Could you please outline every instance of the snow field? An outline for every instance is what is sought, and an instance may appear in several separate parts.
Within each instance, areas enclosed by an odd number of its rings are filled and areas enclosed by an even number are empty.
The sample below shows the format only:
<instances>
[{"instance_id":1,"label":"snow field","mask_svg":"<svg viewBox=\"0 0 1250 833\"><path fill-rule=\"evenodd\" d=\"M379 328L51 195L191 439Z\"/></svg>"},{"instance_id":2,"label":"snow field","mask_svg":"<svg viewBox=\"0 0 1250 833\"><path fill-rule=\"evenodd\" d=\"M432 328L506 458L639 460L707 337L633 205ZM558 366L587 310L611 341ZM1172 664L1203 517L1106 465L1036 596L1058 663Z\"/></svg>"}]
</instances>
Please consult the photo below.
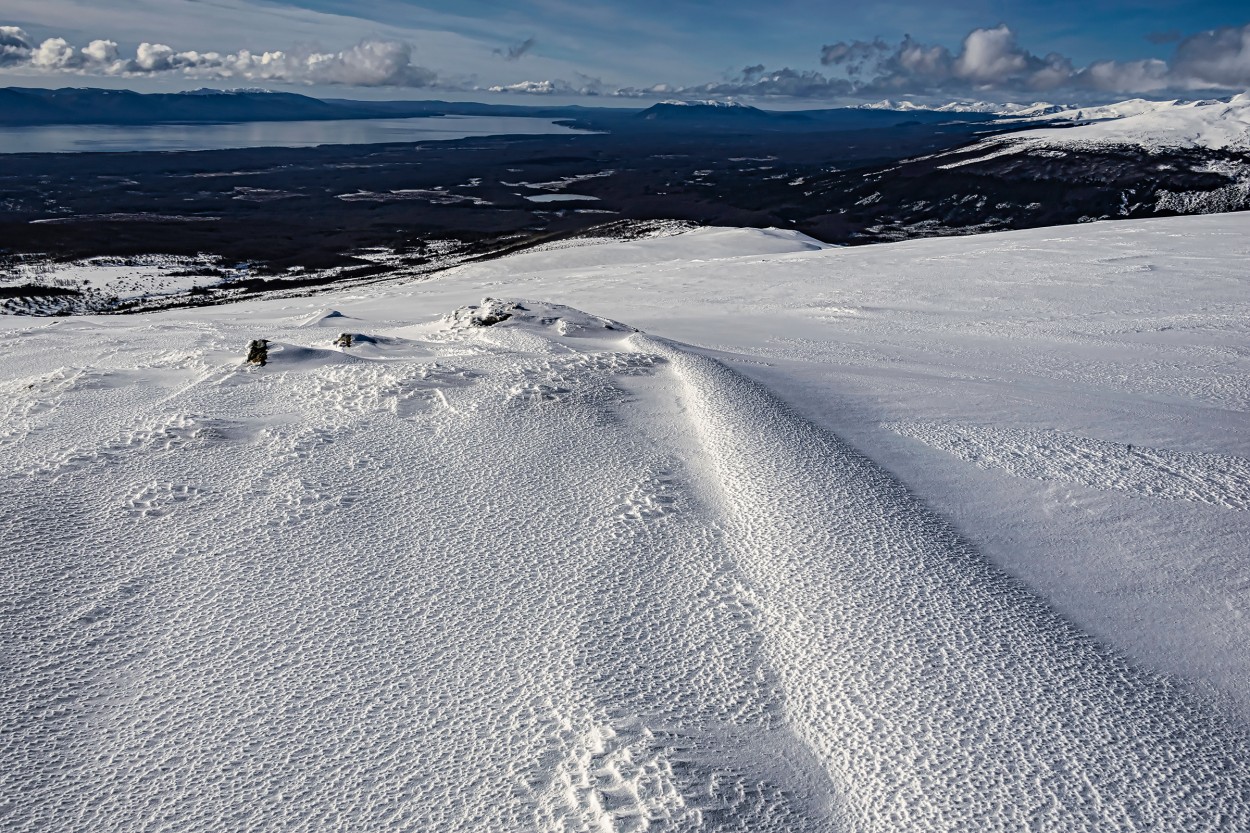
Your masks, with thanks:
<instances>
[{"instance_id":1,"label":"snow field","mask_svg":"<svg viewBox=\"0 0 1250 833\"><path fill-rule=\"evenodd\" d=\"M9 661L18 672L5 685L6 758L20 762L2 775L14 830L236 830L280 824L298 830L443 829L639 830L644 829L817 829L826 815L820 769L777 718L775 683L759 659L750 612L729 598L733 580L702 515L685 516L684 462L646 439L622 413L631 383L646 386L664 360L620 343L627 330L563 312L530 327L471 329L443 326L423 341L378 337L374 360L317 346L340 315L278 333L266 368L242 368L222 351L246 330L227 328L201 336L213 366L188 385L163 379L144 398L99 399L84 389L59 389L49 408L25 422L5 480L23 485L5 522ZM144 370L107 374L112 390L133 390ZM165 329L136 344L152 347L170 336Z\"/></svg>"},{"instance_id":2,"label":"snow field","mask_svg":"<svg viewBox=\"0 0 1250 833\"><path fill-rule=\"evenodd\" d=\"M1197 148L1238 151L1250 150L1250 92L1233 96L1227 101L1161 102L1153 106L1143 103L1127 102L1104 109L1093 107L1093 112L1077 118L1107 118L1105 120L1070 128L1028 130L1012 135L1012 139L1040 145L1095 147L1101 145L1133 145L1156 151L1165 148ZM1057 118L1068 118L1070 114L1060 113Z\"/></svg>"},{"instance_id":3,"label":"snow field","mask_svg":"<svg viewBox=\"0 0 1250 833\"><path fill-rule=\"evenodd\" d=\"M1167 681L1144 674L1094 644L988 563L902 487L839 440L804 421L765 391L713 360L659 348L680 376L711 467L724 492L725 547L764 615L765 651L781 677L787 714L827 767L844 801L848 830L1056 829L1213 830L1244 825L1250 813L1246 734L1230 728Z\"/></svg>"},{"instance_id":4,"label":"snow field","mask_svg":"<svg viewBox=\"0 0 1250 833\"><path fill-rule=\"evenodd\" d=\"M915 438L987 470L1003 470L1013 475L1047 481L1063 481L1161 499L1192 501L1238 510L1250 510L1250 460L1230 455L1196 454L1107 442L1050 431L1008 430L974 426L956 426L920 423L900 423L887 426L904 436Z\"/></svg>"},{"instance_id":5,"label":"snow field","mask_svg":"<svg viewBox=\"0 0 1250 833\"><path fill-rule=\"evenodd\" d=\"M1080 628L1144 665L1218 690L1241 715L1250 715L1250 610L1247 530L1242 515L1222 504L1245 500L1238 477L1250 455L1250 358L1244 348L1250 320L1245 262L1250 213L1109 223L818 251L754 230L703 230L659 240L582 249L572 264L560 252L524 254L502 261L458 268L438 282L408 286L413 302L444 307L488 292L543 297L598 312L700 348L780 395L809 420L849 440L948 520L990 560L1025 583ZM948 435L976 429L1003 440L989 455L1005 460L1024 431L1056 436L1058 444L1031 451L1035 461L1054 453L1055 462L1035 465L1029 478L1015 478L897 433L891 425L936 424ZM1182 481L1148 472L1120 472L1116 455L1104 467L1071 477L1068 436L1087 448L1144 448L1166 460L1186 460L1188 475L1209 464L1219 490L1201 489L1201 500L1172 499Z\"/></svg>"},{"instance_id":6,"label":"snow field","mask_svg":"<svg viewBox=\"0 0 1250 833\"><path fill-rule=\"evenodd\" d=\"M6 321L1 332L0 473L6 499L0 530L0 680L0 811L12 831L457 830L1237 830L1250 827L1250 722L1237 702L1245 623L1206 608L1241 594L1245 456L1235 435L1247 402L1241 287L1244 218L1202 218L828 251L792 233L713 230L620 245L528 253L410 286L334 293L315 302L287 299L143 316ZM1145 548L1128 576L1106 570L1123 556L1111 536ZM465 301L485 294L555 298L629 324L548 302ZM241 364L249 339L271 339L266 367ZM1119 456L1128 439L1141 464ZM354 347L329 346L348 331Z\"/></svg>"}]
</instances>

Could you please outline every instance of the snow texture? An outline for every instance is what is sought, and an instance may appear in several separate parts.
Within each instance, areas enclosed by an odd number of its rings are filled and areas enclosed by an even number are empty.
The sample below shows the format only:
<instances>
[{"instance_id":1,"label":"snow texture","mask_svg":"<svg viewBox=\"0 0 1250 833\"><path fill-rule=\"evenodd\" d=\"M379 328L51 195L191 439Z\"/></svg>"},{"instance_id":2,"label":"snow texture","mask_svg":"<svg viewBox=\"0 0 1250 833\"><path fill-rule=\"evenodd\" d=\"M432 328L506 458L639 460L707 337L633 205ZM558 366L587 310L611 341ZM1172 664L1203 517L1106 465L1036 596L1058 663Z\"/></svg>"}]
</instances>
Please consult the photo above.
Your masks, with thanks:
<instances>
[{"instance_id":1,"label":"snow texture","mask_svg":"<svg viewBox=\"0 0 1250 833\"><path fill-rule=\"evenodd\" d=\"M226 306L131 317L0 318L0 471L7 509L0 518L1 794L5 830L124 831L191 830L875 831L1250 830L1250 708L1242 702L1250 628L1241 617L1216 618L1200 597L1246 601L1245 516L1250 490L1243 438L1250 383L1246 370L1245 217L1207 217L831 250L792 232L717 229L627 243L547 250L460 268L436 280ZM1120 534L1143 546L1137 576L1107 573ZM267 365L244 364L247 343L269 339ZM1128 532L1119 517L1131 510L1145 530Z\"/></svg>"}]
</instances>

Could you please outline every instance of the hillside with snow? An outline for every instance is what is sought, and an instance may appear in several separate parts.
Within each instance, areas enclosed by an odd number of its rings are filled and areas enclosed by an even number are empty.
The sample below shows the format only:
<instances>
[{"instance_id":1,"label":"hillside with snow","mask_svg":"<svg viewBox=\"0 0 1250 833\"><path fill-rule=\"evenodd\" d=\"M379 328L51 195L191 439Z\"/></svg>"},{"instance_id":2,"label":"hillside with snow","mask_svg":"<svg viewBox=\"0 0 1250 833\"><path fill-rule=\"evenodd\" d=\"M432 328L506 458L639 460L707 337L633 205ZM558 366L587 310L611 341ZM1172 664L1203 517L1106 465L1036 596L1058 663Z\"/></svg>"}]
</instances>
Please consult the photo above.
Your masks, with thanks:
<instances>
[{"instance_id":1,"label":"hillside with snow","mask_svg":"<svg viewBox=\"0 0 1250 833\"><path fill-rule=\"evenodd\" d=\"M1121 105L1056 115L1076 119L1098 119L1093 123L1068 128L1028 130L1012 136L1012 140L1026 146L1043 145L1053 147L1132 146L1151 151L1170 149L1199 149L1225 151L1250 152L1250 93L1243 93L1226 101L1174 102L1125 102Z\"/></svg>"},{"instance_id":2,"label":"hillside with snow","mask_svg":"<svg viewBox=\"0 0 1250 833\"><path fill-rule=\"evenodd\" d=\"M1237 107L1243 96L1235 96L1229 101L1206 99L1189 101L1174 99L1168 100L1132 99L1100 105L1057 104L1048 102L1035 102L1028 104L960 100L941 104L921 104L907 100L896 101L887 99L859 106L864 109L912 112L978 113L998 116L1008 120L1029 121L1064 121L1083 123L1129 118L1157 113L1162 114L1155 123L1162 125L1188 118L1192 121L1201 122L1210 115L1204 108L1221 105ZM1148 121L1139 124L1139 129L1151 126ZM1146 132L1140 129L1136 133Z\"/></svg>"},{"instance_id":3,"label":"hillside with snow","mask_svg":"<svg viewBox=\"0 0 1250 833\"><path fill-rule=\"evenodd\" d=\"M844 250L789 232L722 229L546 250L302 298L274 298L137 316L0 317L0 475L8 485L0 544L2 804L5 830L580 831L1226 831L1250 829L1250 566L1245 559L1250 498L1250 278L1245 270L1250 214L1085 225Z\"/></svg>"},{"instance_id":4,"label":"hillside with snow","mask_svg":"<svg viewBox=\"0 0 1250 833\"><path fill-rule=\"evenodd\" d=\"M857 238L873 241L1041 227L1103 220L1227 212L1250 209L1250 93L1224 101L1170 102L1128 101L1103 107L1060 111L1044 117L1051 125L999 133L954 148L917 156L876 170L827 174L804 186L819 199L841 202L831 228L856 230ZM1026 123L1010 118L997 121L1027 127Z\"/></svg>"}]
</instances>

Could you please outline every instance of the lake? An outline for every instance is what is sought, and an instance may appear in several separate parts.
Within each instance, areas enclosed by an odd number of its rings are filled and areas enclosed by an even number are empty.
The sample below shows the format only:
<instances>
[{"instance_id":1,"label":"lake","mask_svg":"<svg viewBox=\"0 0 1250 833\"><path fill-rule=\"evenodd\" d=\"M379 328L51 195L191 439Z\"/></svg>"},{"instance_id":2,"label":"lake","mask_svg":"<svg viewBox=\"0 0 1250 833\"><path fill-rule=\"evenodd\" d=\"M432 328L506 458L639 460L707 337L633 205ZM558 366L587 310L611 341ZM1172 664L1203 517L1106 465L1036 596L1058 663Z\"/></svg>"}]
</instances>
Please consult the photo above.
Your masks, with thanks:
<instances>
[{"instance_id":1,"label":"lake","mask_svg":"<svg viewBox=\"0 0 1250 833\"><path fill-rule=\"evenodd\" d=\"M19 127L0 127L0 153L54 153L212 150L267 147L307 147L331 144L369 144L435 141L483 136L517 134L534 135L586 133L537 118L511 117L445 116L433 117L207 124L107 125L62 125Z\"/></svg>"}]
</instances>

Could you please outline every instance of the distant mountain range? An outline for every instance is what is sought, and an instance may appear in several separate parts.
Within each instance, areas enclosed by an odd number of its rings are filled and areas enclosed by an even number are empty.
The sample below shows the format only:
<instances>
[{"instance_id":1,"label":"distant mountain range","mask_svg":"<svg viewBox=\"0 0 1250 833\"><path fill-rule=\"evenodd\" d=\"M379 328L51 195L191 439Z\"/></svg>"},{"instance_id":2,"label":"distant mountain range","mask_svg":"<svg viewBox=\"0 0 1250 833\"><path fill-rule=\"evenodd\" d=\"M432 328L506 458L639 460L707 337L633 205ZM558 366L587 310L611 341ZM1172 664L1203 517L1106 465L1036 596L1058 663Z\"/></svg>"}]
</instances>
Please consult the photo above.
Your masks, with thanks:
<instances>
[{"instance_id":1,"label":"distant mountain range","mask_svg":"<svg viewBox=\"0 0 1250 833\"><path fill-rule=\"evenodd\" d=\"M1031 104L960 102L926 106L907 101L884 101L852 107L793 111L768 111L734 101L662 101L645 109L600 107L499 105L473 102L323 100L299 94L252 89L225 90L205 89L179 93L143 94L125 90L0 88L0 125L213 123L224 122L317 120L455 115L540 117L605 131L730 130L809 132L873 129L898 124L937 124L957 120L963 122L993 122L1000 129L1018 124L1021 129L1044 124L1082 123L1123 119L1134 127L1136 140L1148 144L1159 130L1193 136L1206 130L1245 131L1245 124L1222 116L1221 129L1211 115L1220 108L1245 111L1246 95L1227 101L1152 101L1136 99L1088 108L1040 102ZM1101 129L1085 136L1104 142L1116 132ZM1132 121L1155 114L1155 121Z\"/></svg>"},{"instance_id":2,"label":"distant mountain range","mask_svg":"<svg viewBox=\"0 0 1250 833\"><path fill-rule=\"evenodd\" d=\"M251 90L229 91L204 91L168 94L144 94L123 90L2 88L0 92L0 125L82 124L130 124L252 121L256 120L275 121L342 118L346 116L342 107L302 95Z\"/></svg>"},{"instance_id":3,"label":"distant mountain range","mask_svg":"<svg viewBox=\"0 0 1250 833\"><path fill-rule=\"evenodd\" d=\"M1215 151L1250 152L1250 92L1224 100L1208 100L1192 102L1151 102L1135 100L1105 107L1079 110L1073 114L1061 113L1057 116L1087 123L1077 127L1025 131L1000 140L1021 148L1096 148L1110 146L1131 146L1153 151L1203 149Z\"/></svg>"},{"instance_id":4,"label":"distant mountain range","mask_svg":"<svg viewBox=\"0 0 1250 833\"><path fill-rule=\"evenodd\" d=\"M715 102L670 102L658 103L636 114L633 120L646 122L649 129L758 130L762 132L799 132L806 133L874 129L893 125L936 124L952 122L952 114L943 112L919 110L897 111L854 107L795 111L770 111L739 103ZM960 113L956 120L963 122L987 122L995 119L992 114ZM608 125L609 129L629 129L630 124Z\"/></svg>"},{"instance_id":5,"label":"distant mountain range","mask_svg":"<svg viewBox=\"0 0 1250 833\"><path fill-rule=\"evenodd\" d=\"M951 113L936 111L902 111L849 108L784 112L725 102L661 102L645 109L604 107L499 105L472 102L323 100L297 94L256 90L204 90L167 94L142 94L125 90L0 88L0 125L102 124L119 125L387 118L457 115L468 116L512 116L546 118L592 129L618 132L684 130L735 130L805 132L875 128L894 124L950 121ZM962 121L993 120L994 114L959 113Z\"/></svg>"},{"instance_id":6,"label":"distant mountain range","mask_svg":"<svg viewBox=\"0 0 1250 833\"><path fill-rule=\"evenodd\" d=\"M1044 102L1035 102L1031 104L1001 103L978 101L956 101L938 105L930 104L924 105L905 100L897 101L886 99L876 102L860 105L862 109L907 112L980 113L1009 119L1087 121L1128 117L1170 109L1198 107L1210 104L1227 103L1212 99L1188 101L1180 100L1149 100L1140 98L1102 105L1085 106Z\"/></svg>"},{"instance_id":7,"label":"distant mountain range","mask_svg":"<svg viewBox=\"0 0 1250 833\"><path fill-rule=\"evenodd\" d=\"M894 101L887 98L880 101L859 105L860 109L908 112L979 113L998 116L1017 117L1040 117L1072 109L1072 105L1053 104L1046 102L1036 102L1028 105L1013 103L999 103L979 101L958 101L937 105L924 105L906 100Z\"/></svg>"},{"instance_id":8,"label":"distant mountain range","mask_svg":"<svg viewBox=\"0 0 1250 833\"><path fill-rule=\"evenodd\" d=\"M0 88L0 125L103 124L115 125L211 123L356 119L453 115L520 116L573 119L591 110L579 107L535 107L435 101L360 101L336 99L323 100L298 94L251 89L229 90L204 89L179 93L143 94L130 91L83 88L45 89L23 88Z\"/></svg>"},{"instance_id":9,"label":"distant mountain range","mask_svg":"<svg viewBox=\"0 0 1250 833\"><path fill-rule=\"evenodd\" d=\"M911 159L874 171L836 172L809 186L812 200L842 203L823 220L830 237L842 229L862 239L877 240L1043 226L1097 220L1250 210L1250 93L1223 101L1179 102L1132 102L1055 114L1051 127L998 134L961 147Z\"/></svg>"},{"instance_id":10,"label":"distant mountain range","mask_svg":"<svg viewBox=\"0 0 1250 833\"><path fill-rule=\"evenodd\" d=\"M223 151L176 163L198 173L257 169L247 181L188 194L184 178L166 176L170 159L0 158L6 183L7 240L42 251L141 253L177 245L245 260L263 257L280 267L333 265L356 246L392 245L396 229L421 229L422 238L453 237L468 245L511 235L577 233L602 222L676 220L712 225L791 227L831 243L861 243L1072 223L1250 209L1250 93L1221 101L1129 101L1081 109L1049 104L1012 105L1011 113L879 106L781 112L734 103L669 101L638 108L500 105L433 101L358 102L247 90L148 95L117 91L0 89L0 124L140 124L444 116L534 116L593 131L596 136L506 137L420 151L425 165L411 165L412 148L401 145L369 151L383 161L363 167L342 163L359 149L305 149L300 171L242 162L293 155L287 148ZM58 225L68 217L135 217L152 215L178 227L175 237L147 222L100 221ZM585 205L531 200L575 182ZM181 220L190 213L214 219L192 228Z\"/></svg>"}]
</instances>

